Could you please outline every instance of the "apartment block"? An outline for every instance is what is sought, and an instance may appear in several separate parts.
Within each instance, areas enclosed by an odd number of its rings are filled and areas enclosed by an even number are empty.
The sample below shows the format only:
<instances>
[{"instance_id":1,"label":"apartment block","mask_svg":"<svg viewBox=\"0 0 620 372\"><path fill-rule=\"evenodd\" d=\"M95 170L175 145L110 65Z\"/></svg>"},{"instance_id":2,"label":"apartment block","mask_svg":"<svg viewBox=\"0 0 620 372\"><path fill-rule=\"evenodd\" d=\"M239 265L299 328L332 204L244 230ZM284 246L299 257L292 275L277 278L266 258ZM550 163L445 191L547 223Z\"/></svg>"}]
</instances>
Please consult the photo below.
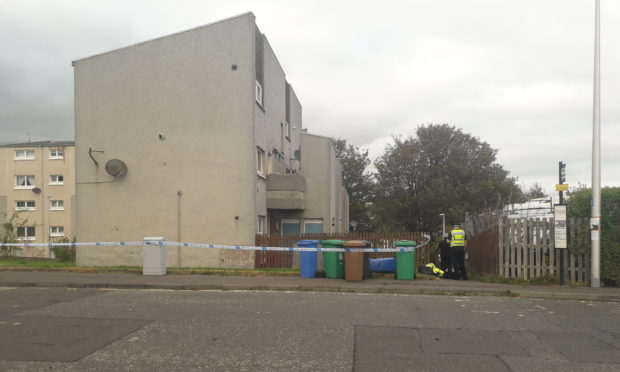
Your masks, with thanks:
<instances>
[{"instance_id":1,"label":"apartment block","mask_svg":"<svg viewBox=\"0 0 620 372\"><path fill-rule=\"evenodd\" d=\"M258 28L251 12L208 25L74 61L75 92L76 190L76 234L79 241L135 241L147 236L160 236L166 240L233 245L254 245L255 234L348 231L348 198L342 186L341 170L329 138L303 134L301 103L268 41ZM182 248L168 249L169 266L254 267L254 252ZM141 252L127 247L81 247L78 251L78 265L141 264Z\"/></svg>"},{"instance_id":2,"label":"apartment block","mask_svg":"<svg viewBox=\"0 0 620 372\"><path fill-rule=\"evenodd\" d=\"M44 141L13 144L0 146L0 225L10 222L14 227L17 240L30 243L44 243L74 238L74 220L73 215L75 195L75 182L74 171L75 147L73 141ZM47 247L29 247L24 250L18 250L19 254L35 257L49 257L50 253Z\"/></svg>"}]
</instances>

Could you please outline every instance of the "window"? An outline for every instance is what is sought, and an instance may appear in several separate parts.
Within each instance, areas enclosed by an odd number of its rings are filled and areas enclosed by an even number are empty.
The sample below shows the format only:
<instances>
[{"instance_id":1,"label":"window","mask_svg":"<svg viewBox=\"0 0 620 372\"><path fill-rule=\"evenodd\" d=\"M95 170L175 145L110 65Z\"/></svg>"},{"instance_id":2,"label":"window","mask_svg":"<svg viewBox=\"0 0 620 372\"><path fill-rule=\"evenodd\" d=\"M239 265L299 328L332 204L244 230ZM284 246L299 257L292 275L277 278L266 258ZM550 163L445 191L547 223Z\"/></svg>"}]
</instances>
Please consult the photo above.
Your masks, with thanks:
<instances>
[{"instance_id":1,"label":"window","mask_svg":"<svg viewBox=\"0 0 620 372\"><path fill-rule=\"evenodd\" d=\"M35 201L27 200L18 200L17 202L16 200L16 205L15 210L35 210Z\"/></svg>"},{"instance_id":2,"label":"window","mask_svg":"<svg viewBox=\"0 0 620 372\"><path fill-rule=\"evenodd\" d=\"M258 216L257 233L260 234L265 234L265 225L266 217L264 216Z\"/></svg>"},{"instance_id":3,"label":"window","mask_svg":"<svg viewBox=\"0 0 620 372\"><path fill-rule=\"evenodd\" d=\"M33 226L18 226L16 230L18 240L35 240L35 227Z\"/></svg>"},{"instance_id":4,"label":"window","mask_svg":"<svg viewBox=\"0 0 620 372\"><path fill-rule=\"evenodd\" d=\"M283 235L290 234L297 235L301 233L300 226L300 221L297 219L283 219L282 222L282 233Z\"/></svg>"},{"instance_id":5,"label":"window","mask_svg":"<svg viewBox=\"0 0 620 372\"><path fill-rule=\"evenodd\" d=\"M321 219L305 219L304 222L304 233L323 233L323 220Z\"/></svg>"},{"instance_id":6,"label":"window","mask_svg":"<svg viewBox=\"0 0 620 372\"><path fill-rule=\"evenodd\" d=\"M64 210L64 201L62 200L51 200L50 203L50 210Z\"/></svg>"},{"instance_id":7,"label":"window","mask_svg":"<svg viewBox=\"0 0 620 372\"><path fill-rule=\"evenodd\" d=\"M21 189L31 189L35 187L35 179L34 175L17 175L16 178L16 187L14 188Z\"/></svg>"},{"instance_id":8,"label":"window","mask_svg":"<svg viewBox=\"0 0 620 372\"><path fill-rule=\"evenodd\" d=\"M264 37L258 28L255 28L255 82L256 80L255 89L255 99L258 105L262 108L263 106L263 97L264 77Z\"/></svg>"},{"instance_id":9,"label":"window","mask_svg":"<svg viewBox=\"0 0 620 372\"><path fill-rule=\"evenodd\" d=\"M50 236L55 237L65 236L64 235L64 227L62 226L51 226L50 229Z\"/></svg>"},{"instance_id":10,"label":"window","mask_svg":"<svg viewBox=\"0 0 620 372\"><path fill-rule=\"evenodd\" d=\"M262 176L264 176L265 157L265 153L262 149L258 148L257 149L257 173Z\"/></svg>"},{"instance_id":11,"label":"window","mask_svg":"<svg viewBox=\"0 0 620 372\"><path fill-rule=\"evenodd\" d=\"M15 153L15 160L33 160L35 159L35 155L34 150L16 150Z\"/></svg>"},{"instance_id":12,"label":"window","mask_svg":"<svg viewBox=\"0 0 620 372\"><path fill-rule=\"evenodd\" d=\"M62 175L50 175L50 180L49 184L52 185L60 185L64 184L64 176Z\"/></svg>"},{"instance_id":13,"label":"window","mask_svg":"<svg viewBox=\"0 0 620 372\"><path fill-rule=\"evenodd\" d=\"M64 159L64 150L62 149L51 149L50 151L50 155L49 159Z\"/></svg>"},{"instance_id":14,"label":"window","mask_svg":"<svg viewBox=\"0 0 620 372\"><path fill-rule=\"evenodd\" d=\"M286 122L290 123L291 122L290 101L291 91L290 93L291 88L290 84L287 82L285 82L285 118Z\"/></svg>"},{"instance_id":15,"label":"window","mask_svg":"<svg viewBox=\"0 0 620 372\"><path fill-rule=\"evenodd\" d=\"M282 124L282 131L284 136L288 139L290 139L290 126L288 122L286 121L285 120Z\"/></svg>"},{"instance_id":16,"label":"window","mask_svg":"<svg viewBox=\"0 0 620 372\"><path fill-rule=\"evenodd\" d=\"M255 91L255 99L258 104L262 107L263 105L263 92L262 85L257 81L256 80Z\"/></svg>"}]
</instances>

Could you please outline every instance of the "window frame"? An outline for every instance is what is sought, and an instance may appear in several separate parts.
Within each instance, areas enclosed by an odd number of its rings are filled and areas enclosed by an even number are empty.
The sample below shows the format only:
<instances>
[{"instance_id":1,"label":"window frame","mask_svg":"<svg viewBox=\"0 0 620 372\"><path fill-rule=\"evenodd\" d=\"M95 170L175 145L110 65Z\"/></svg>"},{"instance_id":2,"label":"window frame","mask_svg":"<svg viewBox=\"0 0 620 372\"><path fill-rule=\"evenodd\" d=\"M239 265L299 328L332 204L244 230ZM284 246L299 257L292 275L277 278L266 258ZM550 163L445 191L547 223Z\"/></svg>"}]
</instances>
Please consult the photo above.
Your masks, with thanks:
<instances>
[{"instance_id":1,"label":"window frame","mask_svg":"<svg viewBox=\"0 0 620 372\"><path fill-rule=\"evenodd\" d=\"M65 210L64 205L64 200L50 200L50 202L49 207L50 211L56 211ZM60 204L55 206L54 207L53 203Z\"/></svg>"},{"instance_id":2,"label":"window frame","mask_svg":"<svg viewBox=\"0 0 620 372\"><path fill-rule=\"evenodd\" d=\"M259 81L257 79L255 82L255 100L258 105L262 108L263 106L263 88Z\"/></svg>"},{"instance_id":3,"label":"window frame","mask_svg":"<svg viewBox=\"0 0 620 372\"><path fill-rule=\"evenodd\" d=\"M17 226L16 229L16 239L19 240L30 240L28 241L36 240L36 231L35 226ZM20 232L20 229L23 229L24 234L23 236L19 236ZM32 235L27 234L30 231L32 231Z\"/></svg>"},{"instance_id":4,"label":"window frame","mask_svg":"<svg viewBox=\"0 0 620 372\"><path fill-rule=\"evenodd\" d=\"M14 156L14 160L22 161L25 160L35 160L36 158L35 150L15 150ZM23 156L18 156L18 153L25 153L25 155ZM33 154L30 156L28 156L29 153Z\"/></svg>"},{"instance_id":5,"label":"window frame","mask_svg":"<svg viewBox=\"0 0 620 372\"><path fill-rule=\"evenodd\" d=\"M32 200L15 200L15 211L32 211L36 210L36 201ZM18 205L19 203L24 203L24 204L23 208ZM32 203L32 206L29 206L30 203Z\"/></svg>"},{"instance_id":6,"label":"window frame","mask_svg":"<svg viewBox=\"0 0 620 372\"><path fill-rule=\"evenodd\" d=\"M266 216L260 215L258 215L257 218L257 234L266 234Z\"/></svg>"},{"instance_id":7,"label":"window frame","mask_svg":"<svg viewBox=\"0 0 620 372\"><path fill-rule=\"evenodd\" d=\"M280 225L281 227L280 231L280 235L284 236L284 235L288 235L288 233L286 234L284 232L284 225L298 225L299 233L302 233L302 229L303 227L301 219L297 218L295 219L281 219Z\"/></svg>"},{"instance_id":8,"label":"window frame","mask_svg":"<svg viewBox=\"0 0 620 372\"><path fill-rule=\"evenodd\" d=\"M60 174L50 174L49 177L49 185L64 185L64 175ZM54 181L54 177L56 177L56 181Z\"/></svg>"},{"instance_id":9,"label":"window frame","mask_svg":"<svg viewBox=\"0 0 620 372\"><path fill-rule=\"evenodd\" d=\"M265 165L266 167L265 151L261 148L257 146L256 149L257 149L256 154L257 154L256 167L257 175L258 175L264 178L265 176Z\"/></svg>"},{"instance_id":10,"label":"window frame","mask_svg":"<svg viewBox=\"0 0 620 372\"><path fill-rule=\"evenodd\" d=\"M64 159L64 149L50 149L50 153L49 158L51 160L60 160ZM53 152L56 152L56 155L53 155Z\"/></svg>"},{"instance_id":11,"label":"window frame","mask_svg":"<svg viewBox=\"0 0 620 372\"><path fill-rule=\"evenodd\" d=\"M64 230L64 226L50 226L50 237L64 237L65 235ZM53 231L56 230L56 232Z\"/></svg>"},{"instance_id":12,"label":"window frame","mask_svg":"<svg viewBox=\"0 0 620 372\"><path fill-rule=\"evenodd\" d=\"M323 233L325 228L325 223L323 219L321 218L311 218L305 219L304 217L303 226L303 233L307 233L306 229L307 225L321 225L321 228L322 232L320 233Z\"/></svg>"},{"instance_id":13,"label":"window frame","mask_svg":"<svg viewBox=\"0 0 620 372\"><path fill-rule=\"evenodd\" d=\"M36 179L34 175L16 175L15 178L15 185L14 189L32 189L36 187ZM24 181L27 181L24 183L29 183L29 185L20 185L18 181L20 177L25 177Z\"/></svg>"}]
</instances>

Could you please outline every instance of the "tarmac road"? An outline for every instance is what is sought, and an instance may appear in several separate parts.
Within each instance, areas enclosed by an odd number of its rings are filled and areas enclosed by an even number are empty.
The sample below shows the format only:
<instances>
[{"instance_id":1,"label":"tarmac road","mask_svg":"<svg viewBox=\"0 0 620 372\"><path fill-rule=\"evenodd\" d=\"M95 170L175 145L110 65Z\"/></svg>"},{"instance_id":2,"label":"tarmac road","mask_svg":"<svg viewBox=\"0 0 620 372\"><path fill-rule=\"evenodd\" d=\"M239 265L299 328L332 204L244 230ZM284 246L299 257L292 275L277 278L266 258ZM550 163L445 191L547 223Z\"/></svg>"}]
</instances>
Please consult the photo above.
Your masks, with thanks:
<instances>
[{"instance_id":1,"label":"tarmac road","mask_svg":"<svg viewBox=\"0 0 620 372\"><path fill-rule=\"evenodd\" d=\"M183 370L254 371L258 370L365 371L427 371L448 370L471 371L620 371L620 303L480 296L445 296L309 292L213 291L41 288L1 288L0 296L0 371L87 371L131 370L136 371Z\"/></svg>"}]
</instances>

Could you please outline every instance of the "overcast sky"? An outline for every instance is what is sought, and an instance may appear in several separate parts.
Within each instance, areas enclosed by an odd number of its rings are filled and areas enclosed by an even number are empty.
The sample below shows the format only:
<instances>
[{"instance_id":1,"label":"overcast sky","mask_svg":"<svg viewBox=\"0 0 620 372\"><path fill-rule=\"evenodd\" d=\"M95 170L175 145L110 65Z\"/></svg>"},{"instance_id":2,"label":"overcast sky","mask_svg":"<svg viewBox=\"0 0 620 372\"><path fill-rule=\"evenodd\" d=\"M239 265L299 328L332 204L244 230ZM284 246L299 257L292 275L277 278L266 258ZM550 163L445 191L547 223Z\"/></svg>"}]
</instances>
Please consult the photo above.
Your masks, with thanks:
<instances>
[{"instance_id":1,"label":"overcast sky","mask_svg":"<svg viewBox=\"0 0 620 372\"><path fill-rule=\"evenodd\" d=\"M347 139L352 144L369 149L372 158L379 156L394 135L409 136L420 123L450 123L499 148L498 161L527 187L536 181L551 192L557 180L558 160L566 161L568 183L591 185L591 143L592 133L594 0L535 0L283 1L145 1L49 1L3 0L0 4L0 142L23 142L29 133L33 140L73 140L73 72L70 61L252 11L256 15L259 28L266 34L303 106L303 125L314 133ZM602 185L620 186L620 6L620 0L601 0L602 99Z\"/></svg>"}]
</instances>

